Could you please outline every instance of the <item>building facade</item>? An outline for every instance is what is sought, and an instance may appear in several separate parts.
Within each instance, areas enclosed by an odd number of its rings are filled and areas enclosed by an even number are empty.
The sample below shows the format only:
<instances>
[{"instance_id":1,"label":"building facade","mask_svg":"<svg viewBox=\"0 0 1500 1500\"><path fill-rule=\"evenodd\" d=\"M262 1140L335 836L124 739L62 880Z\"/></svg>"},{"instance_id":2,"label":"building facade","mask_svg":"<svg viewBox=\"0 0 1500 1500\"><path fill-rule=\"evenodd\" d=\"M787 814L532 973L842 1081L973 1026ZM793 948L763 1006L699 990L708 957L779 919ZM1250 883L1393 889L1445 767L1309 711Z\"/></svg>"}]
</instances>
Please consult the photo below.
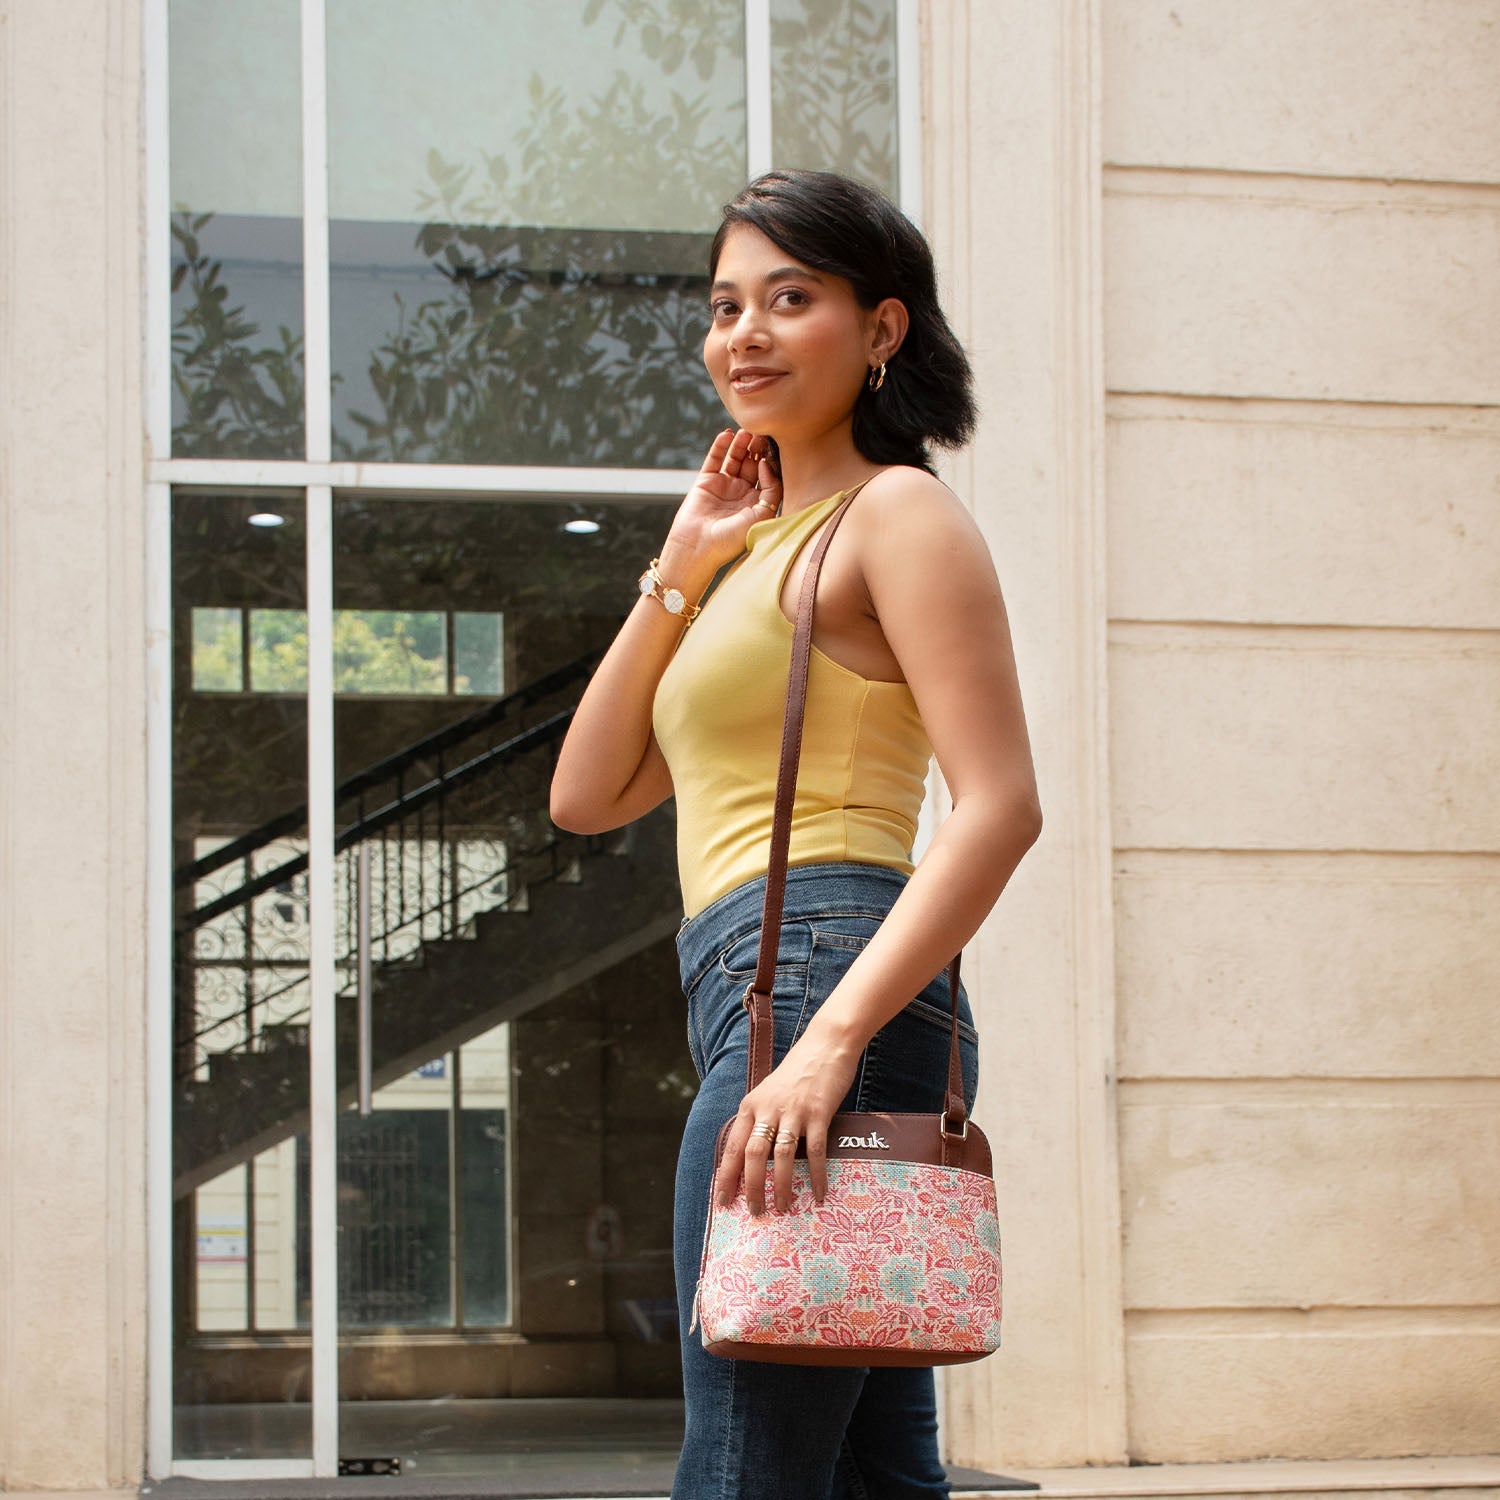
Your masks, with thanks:
<instances>
[{"instance_id":1,"label":"building facade","mask_svg":"<svg viewBox=\"0 0 1500 1500\"><path fill-rule=\"evenodd\" d=\"M696 360L706 227L746 174L772 164L833 166L877 181L924 225L979 382L980 437L945 473L991 539L1015 635L1047 826L965 960L984 1050L978 1115L997 1148L1007 1259L1007 1349L943 1379L945 1450L975 1468L1465 1456L1500 1451L1500 267L1500 7L1491 0L926 0L579 0L578 4L130 0L60 5L0 3L4 91L0 340L0 1489L105 1490L151 1477L327 1474L368 1443L366 1420L450 1396L519 1414L580 1401L626 1430L674 1400L668 1221L674 1135L692 1088L674 983L670 810L614 840L557 840L544 818L549 751L718 417Z\"/></svg>"}]
</instances>

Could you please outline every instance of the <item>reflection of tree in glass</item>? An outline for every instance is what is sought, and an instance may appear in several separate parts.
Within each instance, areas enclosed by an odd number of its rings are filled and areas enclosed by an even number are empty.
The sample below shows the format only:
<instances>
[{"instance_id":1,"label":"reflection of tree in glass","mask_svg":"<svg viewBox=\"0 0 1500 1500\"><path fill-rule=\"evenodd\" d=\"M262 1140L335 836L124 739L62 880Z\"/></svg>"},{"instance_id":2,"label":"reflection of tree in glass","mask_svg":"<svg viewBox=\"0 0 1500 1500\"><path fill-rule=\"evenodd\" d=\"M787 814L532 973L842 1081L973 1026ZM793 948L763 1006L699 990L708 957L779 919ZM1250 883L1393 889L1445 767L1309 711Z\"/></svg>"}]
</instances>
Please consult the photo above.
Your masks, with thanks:
<instances>
[{"instance_id":1,"label":"reflection of tree in glass","mask_svg":"<svg viewBox=\"0 0 1500 1500\"><path fill-rule=\"evenodd\" d=\"M773 147L777 165L834 170L863 179L889 193L897 192L894 0L773 0L771 29L773 92Z\"/></svg>"},{"instance_id":2,"label":"reflection of tree in glass","mask_svg":"<svg viewBox=\"0 0 1500 1500\"><path fill-rule=\"evenodd\" d=\"M630 28L637 30L642 51L671 75L690 57L700 78L707 82L713 74L718 47L730 38L737 51L742 51L742 6L739 0L718 0L718 4L705 4L703 0L586 0L583 16L584 25L592 25L600 18L607 2L618 21L613 40L617 49Z\"/></svg>"},{"instance_id":3,"label":"reflection of tree in glass","mask_svg":"<svg viewBox=\"0 0 1500 1500\"><path fill-rule=\"evenodd\" d=\"M425 300L409 311L398 295L398 325L372 353L368 373L379 411L349 413L365 440L335 432L336 456L366 460L689 466L699 461L705 434L718 419L718 404L700 364L706 299L706 236L602 228L525 229L517 224L566 225L588 199L587 181L639 181L643 222L712 221L725 184L733 184L737 167L728 140L712 128L709 103L673 94L668 113L659 113L645 84L621 72L585 111L570 111L563 92L531 78L529 121L516 143L526 176L515 182L506 157L486 154L484 178L432 151L427 162L432 188L417 203L425 218L416 243L448 285L447 296Z\"/></svg>"},{"instance_id":4,"label":"reflection of tree in glass","mask_svg":"<svg viewBox=\"0 0 1500 1500\"><path fill-rule=\"evenodd\" d=\"M486 171L481 187L462 199L450 195L453 184L441 175L442 158L434 151L427 165L437 191L419 194L415 206L421 217L462 223L672 228L701 234L713 227L722 201L739 187L743 173L743 106L738 104L727 121L724 106L704 92L689 96L618 68L609 84L584 106L570 101L566 90L533 73L527 87L528 118L511 143L512 154L481 152ZM622 226L593 218L593 205L619 201L621 183L629 184L630 213ZM511 161L520 161L521 173L512 171Z\"/></svg>"},{"instance_id":5,"label":"reflection of tree in glass","mask_svg":"<svg viewBox=\"0 0 1500 1500\"><path fill-rule=\"evenodd\" d=\"M172 270L171 288L174 294L187 285L190 298L172 329L172 380L186 411L172 431L173 453L179 457L253 458L295 458L303 453L303 340L284 325L278 329L279 344L261 344L259 325L246 319L244 306L231 307L221 264L203 252L198 236L214 216L181 210L170 226L179 256Z\"/></svg>"},{"instance_id":6,"label":"reflection of tree in glass","mask_svg":"<svg viewBox=\"0 0 1500 1500\"><path fill-rule=\"evenodd\" d=\"M396 296L396 326L372 347L367 371L376 409L347 413L335 434L335 455L363 460L689 466L698 463L707 432L723 418L700 361L706 310L706 233L743 174L743 103L735 99L732 119L707 89L722 44L740 45L740 0L611 0L587 0L582 21L616 20L615 47L630 33L663 75L683 74L684 89L671 90L623 67L582 106L535 73L528 84L526 121L505 152L482 153L482 170L428 155L430 190L418 197L418 246L447 288L413 306ZM579 223L591 202L618 201L620 183L630 183L630 224L692 228L689 233Z\"/></svg>"},{"instance_id":7,"label":"reflection of tree in glass","mask_svg":"<svg viewBox=\"0 0 1500 1500\"><path fill-rule=\"evenodd\" d=\"M435 222L422 226L417 242L450 287L447 298L425 300L409 313L398 299L399 324L372 353L368 373L379 410L348 414L365 441L335 432L335 456L362 460L681 466L700 462L704 436L718 417L718 404L700 363L707 277L657 269L663 259L682 260L681 237L584 230L519 231L514 228Z\"/></svg>"},{"instance_id":8,"label":"reflection of tree in glass","mask_svg":"<svg viewBox=\"0 0 1500 1500\"><path fill-rule=\"evenodd\" d=\"M532 78L528 118L511 157L485 154L482 175L432 153L417 238L436 295L417 301L394 297L394 325L371 339L367 370L374 406L337 415L334 456L367 461L693 466L722 414L701 366L706 236L611 227L521 228L575 223L594 183L629 181L637 223L710 225L743 174L740 127L724 129L724 109L704 91L663 94L623 69L583 109L569 109L563 91ZM203 252L198 235L211 216L183 214L171 227L180 252L172 287L190 294L173 327L173 379L185 415L172 434L178 456L295 458L303 452L303 340L284 326L272 344L230 299L221 264ZM894 190L894 27L891 0L774 0L772 28L777 158L789 164L838 168ZM645 56L686 83L712 79L723 48L743 45L734 0L587 0L584 20L615 19L617 43L631 30Z\"/></svg>"},{"instance_id":9,"label":"reflection of tree in glass","mask_svg":"<svg viewBox=\"0 0 1500 1500\"><path fill-rule=\"evenodd\" d=\"M841 171L893 193L897 192L895 106L895 0L771 0L771 22L774 154L778 165ZM689 58L702 79L713 75L721 46L742 50L742 29L696 0L610 0L609 12L618 19L615 44L634 29L645 54L671 74ZM584 18L592 23L605 9L605 0L589 0Z\"/></svg>"}]
</instances>

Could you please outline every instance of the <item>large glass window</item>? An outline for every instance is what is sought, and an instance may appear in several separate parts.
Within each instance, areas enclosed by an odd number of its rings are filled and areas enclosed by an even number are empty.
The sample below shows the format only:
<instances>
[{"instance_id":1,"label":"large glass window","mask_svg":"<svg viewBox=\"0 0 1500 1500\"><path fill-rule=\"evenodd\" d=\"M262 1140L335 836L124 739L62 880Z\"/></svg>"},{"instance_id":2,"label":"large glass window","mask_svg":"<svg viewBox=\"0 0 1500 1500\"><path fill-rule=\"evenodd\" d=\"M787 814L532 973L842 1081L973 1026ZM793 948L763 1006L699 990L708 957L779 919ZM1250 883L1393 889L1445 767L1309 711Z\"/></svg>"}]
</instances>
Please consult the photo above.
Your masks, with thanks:
<instances>
[{"instance_id":1,"label":"large glass window","mask_svg":"<svg viewBox=\"0 0 1500 1500\"><path fill-rule=\"evenodd\" d=\"M750 171L750 92L764 91L772 160L781 165L840 169L898 195L896 0L771 0L768 78L747 81L744 0L325 0L330 309L329 348L333 458L374 462L683 468L694 466L722 414L701 364L708 239L719 209ZM298 458L305 452L299 5L293 0L230 7L213 0L171 0L173 323L173 455L184 458Z\"/></svg>"},{"instance_id":2,"label":"large glass window","mask_svg":"<svg viewBox=\"0 0 1500 1500\"><path fill-rule=\"evenodd\" d=\"M171 287L170 452L152 476L172 485L169 556L172 713L173 971L170 1143L171 1224L172 1360L157 1363L154 1411L172 1408L174 1463L249 1459L258 1474L331 1473L343 1457L443 1471L577 1476L583 1451L611 1478L623 1454L653 1493L668 1488L682 1412L671 1247L673 1162L696 1080L686 1051L672 937L680 920L671 804L627 829L590 839L563 834L546 815L551 765L576 699L635 596L634 580L665 534L682 483L725 418L703 369L708 245L720 208L754 171L773 164L842 170L899 196L898 0L168 0L170 259L152 272ZM307 431L308 369L330 373L326 431ZM318 67L303 69L304 28L322 21ZM304 244L319 245L326 217L328 261L304 265Z\"/></svg>"}]
</instances>

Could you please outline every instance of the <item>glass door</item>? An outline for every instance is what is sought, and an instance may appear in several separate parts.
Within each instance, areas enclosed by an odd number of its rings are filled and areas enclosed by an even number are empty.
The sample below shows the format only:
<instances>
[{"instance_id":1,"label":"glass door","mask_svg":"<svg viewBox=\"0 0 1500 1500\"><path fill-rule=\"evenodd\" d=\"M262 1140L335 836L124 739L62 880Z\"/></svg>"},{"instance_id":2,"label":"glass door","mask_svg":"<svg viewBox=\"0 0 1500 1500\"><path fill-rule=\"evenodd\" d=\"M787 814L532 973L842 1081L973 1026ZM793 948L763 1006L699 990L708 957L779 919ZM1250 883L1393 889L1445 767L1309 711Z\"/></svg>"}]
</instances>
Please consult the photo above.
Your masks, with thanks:
<instances>
[{"instance_id":1,"label":"glass door","mask_svg":"<svg viewBox=\"0 0 1500 1500\"><path fill-rule=\"evenodd\" d=\"M174 873L171 1099L173 1439L179 1461L253 1459L275 1463L308 1462L312 1456L308 1140L308 1036L311 1013L308 884L305 505L297 494L179 494L172 502L172 773Z\"/></svg>"},{"instance_id":2,"label":"glass door","mask_svg":"<svg viewBox=\"0 0 1500 1500\"><path fill-rule=\"evenodd\" d=\"M153 998L151 1471L231 1478L375 1469L566 1474L576 1494L637 1471L665 1490L681 1415L670 1251L672 1164L693 1087L671 936L679 919L671 808L600 839L563 836L547 820L547 783L568 715L722 414L701 366L708 232L745 177L778 161L848 170L915 201L915 89L897 84L915 66L915 0L714 0L671 8L621 0L297 0L152 0L152 500L153 661L170 661L170 705L153 724L161 827Z\"/></svg>"},{"instance_id":3,"label":"glass door","mask_svg":"<svg viewBox=\"0 0 1500 1500\"><path fill-rule=\"evenodd\" d=\"M681 916L670 807L618 833L585 839L559 832L546 812L551 773L571 708L633 599L633 580L670 520L671 508L534 499L408 500L346 496L333 499L333 695L335 803L339 1455L347 1468L426 1473L576 1470L591 1445L614 1466L654 1448L669 1470L680 1430L680 1385L671 1257L671 1195L677 1143L695 1084L683 1034L673 939Z\"/></svg>"},{"instance_id":4,"label":"glass door","mask_svg":"<svg viewBox=\"0 0 1500 1500\"><path fill-rule=\"evenodd\" d=\"M182 1465L228 1460L306 1468L314 1455L317 1308L336 1303L337 1463L346 1470L539 1474L554 1466L586 1485L624 1463L668 1473L680 1430L680 1390L671 1258L671 1198L677 1140L696 1085L683 1033L673 938L680 918L671 805L625 830L589 839L560 833L546 814L551 773L573 704L634 598L634 579L670 520L671 506L534 499L397 500L349 495L332 500L331 601L320 619L306 584L307 505L301 496L181 493L173 499L174 805L177 874L174 1095L174 1446ZM309 792L310 743L332 721L332 821L321 821ZM318 1127L319 1005L333 1040L334 1130ZM315 713L308 673L320 637L331 642L331 692ZM334 901L320 943L315 889L321 861L331 859ZM334 1224L335 1272L319 1277L318 1216ZM319 951L330 956L331 983L316 978Z\"/></svg>"}]
</instances>

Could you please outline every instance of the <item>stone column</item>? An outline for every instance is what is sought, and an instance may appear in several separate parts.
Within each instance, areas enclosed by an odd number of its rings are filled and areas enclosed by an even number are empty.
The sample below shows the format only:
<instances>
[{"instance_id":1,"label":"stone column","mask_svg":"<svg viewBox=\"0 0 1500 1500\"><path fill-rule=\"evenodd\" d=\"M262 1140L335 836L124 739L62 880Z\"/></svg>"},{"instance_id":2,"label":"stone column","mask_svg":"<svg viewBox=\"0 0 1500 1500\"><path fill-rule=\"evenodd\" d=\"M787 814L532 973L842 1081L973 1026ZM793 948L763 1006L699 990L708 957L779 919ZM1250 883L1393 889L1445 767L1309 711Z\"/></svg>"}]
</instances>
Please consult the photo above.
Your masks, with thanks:
<instances>
[{"instance_id":1,"label":"stone column","mask_svg":"<svg viewBox=\"0 0 1500 1500\"><path fill-rule=\"evenodd\" d=\"M141 32L138 0L91 0L69 5L0 2L0 610L0 1159L0 1490L106 1487L139 1479L143 1459L145 1312L144 1195L145 674L141 295L142 291Z\"/></svg>"},{"instance_id":2,"label":"stone column","mask_svg":"<svg viewBox=\"0 0 1500 1500\"><path fill-rule=\"evenodd\" d=\"M1045 816L1044 831L973 946L968 971L982 1040L978 1117L995 1146L1007 1271L1005 1348L991 1360L947 1374L944 1445L952 1460L986 1467L1120 1462L1125 1456L1120 1250L1114 1086L1114 1014L1107 737L1101 324L1098 18L1096 0L934 0L924 11L926 222L937 254L946 304L975 363L982 421L978 441L946 477L974 510L994 553L1011 620Z\"/></svg>"}]
</instances>

